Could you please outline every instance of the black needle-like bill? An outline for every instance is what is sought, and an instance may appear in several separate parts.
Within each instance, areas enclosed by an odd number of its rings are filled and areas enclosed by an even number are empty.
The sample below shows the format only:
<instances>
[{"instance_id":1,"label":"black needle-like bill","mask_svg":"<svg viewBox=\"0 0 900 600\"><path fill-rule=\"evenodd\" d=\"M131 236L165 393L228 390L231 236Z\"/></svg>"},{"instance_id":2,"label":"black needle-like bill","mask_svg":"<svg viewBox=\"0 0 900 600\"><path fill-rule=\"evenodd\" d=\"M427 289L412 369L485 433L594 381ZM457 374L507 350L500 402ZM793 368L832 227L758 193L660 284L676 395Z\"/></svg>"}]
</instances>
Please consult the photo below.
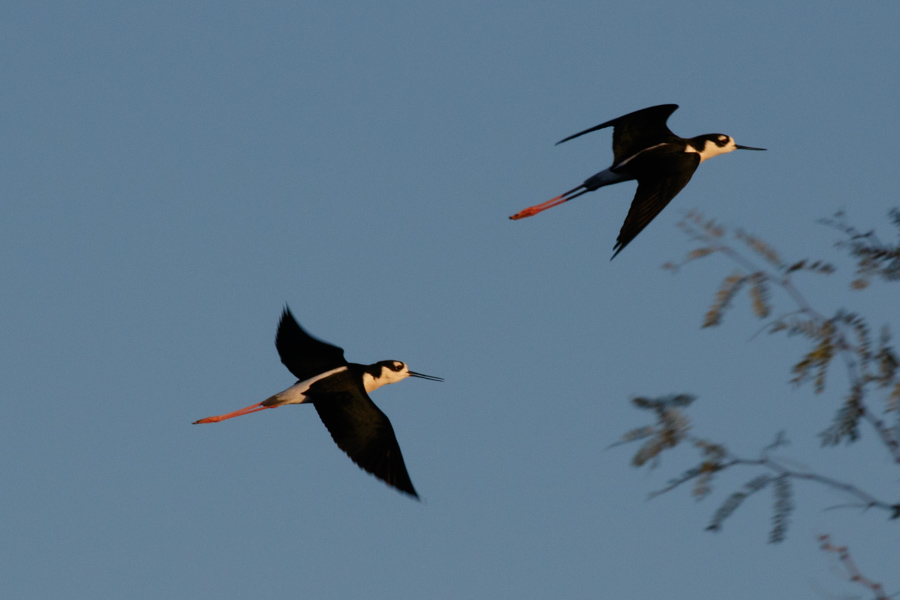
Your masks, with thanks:
<instances>
[{"instance_id":1,"label":"black needle-like bill","mask_svg":"<svg viewBox=\"0 0 900 600\"><path fill-rule=\"evenodd\" d=\"M279 325L276 337L276 347L283 363L298 380L303 381L331 370L348 364L344 357L344 351L340 348L315 338L302 329L293 316L289 308L285 307Z\"/></svg>"},{"instance_id":2,"label":"black needle-like bill","mask_svg":"<svg viewBox=\"0 0 900 600\"><path fill-rule=\"evenodd\" d=\"M348 371L328 378L330 391L320 401L313 395L313 403L321 419L337 445L359 466L402 492L418 498L409 476L393 429L388 418L371 400L366 393L361 380L357 380Z\"/></svg>"},{"instance_id":3,"label":"black needle-like bill","mask_svg":"<svg viewBox=\"0 0 900 600\"><path fill-rule=\"evenodd\" d=\"M443 378L435 376L427 375L411 371L408 371L410 376L423 379L432 381L443 382L444 380Z\"/></svg>"}]
</instances>

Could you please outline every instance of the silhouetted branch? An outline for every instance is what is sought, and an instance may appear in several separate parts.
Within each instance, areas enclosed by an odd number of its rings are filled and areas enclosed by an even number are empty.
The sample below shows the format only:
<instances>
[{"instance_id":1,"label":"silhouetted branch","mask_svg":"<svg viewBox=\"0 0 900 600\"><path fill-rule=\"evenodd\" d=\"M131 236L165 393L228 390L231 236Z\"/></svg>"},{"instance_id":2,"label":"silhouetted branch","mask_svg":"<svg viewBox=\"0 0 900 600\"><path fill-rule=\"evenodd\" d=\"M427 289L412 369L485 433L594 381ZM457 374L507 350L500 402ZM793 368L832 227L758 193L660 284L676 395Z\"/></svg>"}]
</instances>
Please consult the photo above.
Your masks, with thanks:
<instances>
[{"instance_id":1,"label":"silhouetted branch","mask_svg":"<svg viewBox=\"0 0 900 600\"><path fill-rule=\"evenodd\" d=\"M861 504L849 505L865 509L875 508L888 511L891 519L900 518L900 504L892 504L878 499L869 493L852 484L810 471L802 471L789 468L767 455L768 450L775 446L770 444L763 452L760 458L754 459L738 457L734 455L723 446L688 435L683 439L697 446L715 446L722 457L721 461L712 462L706 461L697 467L690 469L677 478L673 479L664 487L649 494L651 499L697 479L707 473L719 473L736 466L751 466L762 467L772 472L771 478L784 478L811 481L843 492L859 500ZM784 441L779 441L779 445L783 445ZM626 443L627 439L618 443Z\"/></svg>"},{"instance_id":2,"label":"silhouetted branch","mask_svg":"<svg viewBox=\"0 0 900 600\"><path fill-rule=\"evenodd\" d=\"M836 553L847 572L849 580L864 586L875 593L876 600L890 600L885 592L882 585L869 579L862 574L853 560L846 546L836 546L831 543L830 537L828 534L819 536L820 547L823 551Z\"/></svg>"},{"instance_id":3,"label":"silhouetted branch","mask_svg":"<svg viewBox=\"0 0 900 600\"><path fill-rule=\"evenodd\" d=\"M689 434L691 423L684 411L695 399L692 395L680 394L655 399L643 397L633 399L636 408L655 412L656 424L632 429L609 448L642 440L641 446L632 459L632 464L638 467L646 465L651 459L656 463L662 453L685 442L700 450L700 462L672 479L662 488L650 493L651 499L693 482L693 495L701 499L711 493L713 479L721 472L738 467L756 467L765 470L728 497L714 513L708 529L716 531L721 529L722 523L750 496L771 485L775 496L773 519L770 542L775 543L783 541L788 525L788 517L794 508L790 480L813 482L848 495L856 501L841 507L855 507L863 510L878 509L888 511L890 520L900 518L900 503L893 504L879 499L853 484L820 474L802 467L787 465L787 459L772 457L771 452L789 444L783 431L779 432L773 442L762 449L758 458L748 458L735 455L724 446Z\"/></svg>"}]
</instances>

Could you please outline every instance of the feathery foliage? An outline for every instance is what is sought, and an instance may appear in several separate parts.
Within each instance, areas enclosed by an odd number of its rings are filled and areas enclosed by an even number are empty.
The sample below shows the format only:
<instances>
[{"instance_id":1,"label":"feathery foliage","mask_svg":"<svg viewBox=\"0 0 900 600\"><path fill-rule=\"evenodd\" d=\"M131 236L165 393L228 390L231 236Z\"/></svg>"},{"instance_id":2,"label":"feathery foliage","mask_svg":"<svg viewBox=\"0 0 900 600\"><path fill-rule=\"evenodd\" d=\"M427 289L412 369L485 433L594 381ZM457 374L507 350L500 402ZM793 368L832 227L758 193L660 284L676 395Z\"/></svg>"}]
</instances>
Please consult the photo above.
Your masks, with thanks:
<instances>
[{"instance_id":1,"label":"feathery foliage","mask_svg":"<svg viewBox=\"0 0 900 600\"><path fill-rule=\"evenodd\" d=\"M749 277L739 272L735 272L724 280L717 294L713 303L704 318L703 327L712 327L720 324L724 313L729 307L733 298L739 291L742 286L748 281Z\"/></svg>"},{"instance_id":2,"label":"feathery foliage","mask_svg":"<svg viewBox=\"0 0 900 600\"><path fill-rule=\"evenodd\" d=\"M730 516L748 497L764 488L773 480L771 476L767 474L763 474L756 477L744 485L742 489L730 495L720 507L715 512L709 525L706 529L712 531L717 531L721 529L722 522Z\"/></svg>"},{"instance_id":3,"label":"feathery foliage","mask_svg":"<svg viewBox=\"0 0 900 600\"><path fill-rule=\"evenodd\" d=\"M779 543L784 541L789 521L789 517L794 508L792 500L792 491L789 477L783 475L774 479L773 483L774 505L773 515L772 519L773 523L769 539L770 543Z\"/></svg>"},{"instance_id":4,"label":"feathery foliage","mask_svg":"<svg viewBox=\"0 0 900 600\"><path fill-rule=\"evenodd\" d=\"M753 316L768 321L762 330L804 338L810 346L790 368L793 385L811 384L817 395L828 391L829 371L844 367L848 387L830 425L819 435L823 445L830 446L855 442L865 433L873 433L900 467L900 358L893 347L890 327L885 323L876 337L868 320L858 313L842 309L827 317L817 310L793 281L801 274L832 275L836 268L829 262L807 258L786 262L773 247L758 237L739 230L730 235L727 228L693 210L678 225L698 245L680 261L667 263L662 267L676 273L688 263L714 256L724 256L738 267L720 283L702 322L703 329L718 326L746 287ZM725 445L691 435L691 423L686 410L696 398L685 394L655 398L634 398L635 407L655 412L655 423L629 431L617 445L639 440L645 441L631 460L635 467L658 463L663 453L682 445L693 447L699 455L693 464L650 495L656 496L690 484L694 498L702 499L712 495L714 479L725 470L740 468L758 470L754 477L727 497L715 510L706 529L720 532L725 521L751 496L768 487L774 496L769 543L784 541L795 506L792 482L804 481L839 491L851 499L849 506L886 511L889 519L900 519L900 502L887 502L854 485L808 469L799 469L771 454L788 443L782 431L756 458L734 455ZM856 277L849 287L863 290L874 280L900 281L900 245L883 244L873 232L861 233L847 223L842 213L824 222L847 237L836 244L856 261ZM891 223L900 233L900 209L890 212ZM784 302L790 305L788 312L772 317L775 307ZM890 415L892 423L885 422L881 415Z\"/></svg>"},{"instance_id":5,"label":"feathery foliage","mask_svg":"<svg viewBox=\"0 0 900 600\"><path fill-rule=\"evenodd\" d=\"M648 461L655 458L665 449L674 447L683 439L690 427L689 421L683 414L681 409L693 403L694 397L687 395L672 395L657 399L639 397L632 400L633 404L639 408L654 411L658 417L656 425L633 430L624 436L622 442L627 442L632 440L649 438L641 447L632 459L632 464L639 467L644 465Z\"/></svg>"},{"instance_id":6,"label":"feathery foliage","mask_svg":"<svg viewBox=\"0 0 900 600\"><path fill-rule=\"evenodd\" d=\"M873 278L880 278L890 282L900 280L900 209L895 208L889 212L889 219L898 232L898 244L894 245L882 242L877 236L873 230L863 233L847 223L844 212L837 212L832 218L820 220L821 222L845 234L847 239L837 242L837 246L847 249L852 257L857 258L857 278L851 284L852 289L864 289L869 286Z\"/></svg>"}]
</instances>

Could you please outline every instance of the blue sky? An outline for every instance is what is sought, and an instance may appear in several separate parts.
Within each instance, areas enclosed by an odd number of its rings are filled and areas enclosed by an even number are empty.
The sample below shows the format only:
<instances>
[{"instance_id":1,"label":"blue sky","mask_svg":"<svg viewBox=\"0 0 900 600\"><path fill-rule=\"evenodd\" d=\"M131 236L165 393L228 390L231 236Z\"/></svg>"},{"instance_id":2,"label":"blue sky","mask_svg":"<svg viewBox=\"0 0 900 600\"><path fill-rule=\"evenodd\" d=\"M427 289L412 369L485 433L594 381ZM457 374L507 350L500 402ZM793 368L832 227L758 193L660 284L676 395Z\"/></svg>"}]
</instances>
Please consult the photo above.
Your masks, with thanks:
<instances>
[{"instance_id":1,"label":"blue sky","mask_svg":"<svg viewBox=\"0 0 900 600\"><path fill-rule=\"evenodd\" d=\"M759 336L744 299L720 328L700 331L703 314L731 264L711 258L673 276L659 267L692 248L674 225L689 208L758 234L791 258L822 256L841 267L831 279L799 281L826 313L842 305L869 314L877 324L896 314L895 289L877 285L863 294L847 292L853 266L830 246L838 236L815 222L841 208L863 229L878 225L897 202L898 6L891 3L462 2L388 3L233 3L10 2L0 18L0 245L2 373L0 587L15 598L644 598L817 599L828 593L859 593L814 544L820 532L849 545L864 573L897 590L898 526L878 514L822 510L845 501L836 494L801 485L787 542L767 546L771 498L750 501L717 535L703 531L718 504L753 473L724 477L712 498L695 503L684 489L648 502L645 496L689 464L668 459L652 473L628 466L633 448L605 449L647 418L628 404L633 395L696 393L695 431L753 455L784 428L794 442L785 455L896 500L897 472L871 435L849 449L819 450L816 437L840 402L841 379L823 396L788 386L789 368L805 349L801 341ZM294 382L273 348L275 328L285 302L310 332L343 348L354 363L396 358L446 383L411 380L372 394L392 422L422 503L411 501L360 471L337 449L311 407L286 407L212 426L192 427L191 421L260 401ZM703 164L688 187L614 262L608 259L635 189L631 182L604 189L530 219L511 223L506 216L570 189L611 162L610 133L604 130L554 148L565 136L639 108L663 103L681 104L668 125L684 137L719 131L767 153L734 153Z\"/></svg>"}]
</instances>

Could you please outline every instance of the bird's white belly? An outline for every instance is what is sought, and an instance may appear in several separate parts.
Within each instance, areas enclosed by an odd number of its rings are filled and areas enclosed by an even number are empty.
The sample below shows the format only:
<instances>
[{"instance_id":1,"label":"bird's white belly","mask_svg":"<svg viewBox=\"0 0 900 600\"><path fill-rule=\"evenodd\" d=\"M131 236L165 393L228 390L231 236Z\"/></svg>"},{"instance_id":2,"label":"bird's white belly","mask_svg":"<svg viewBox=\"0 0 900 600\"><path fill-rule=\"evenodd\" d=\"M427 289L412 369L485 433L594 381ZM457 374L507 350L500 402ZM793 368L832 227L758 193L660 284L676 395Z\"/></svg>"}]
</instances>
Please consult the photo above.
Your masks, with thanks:
<instances>
[{"instance_id":1,"label":"bird's white belly","mask_svg":"<svg viewBox=\"0 0 900 600\"><path fill-rule=\"evenodd\" d=\"M266 400L264 404L270 405L299 404L310 402L306 393L312 385L318 381L337 373L347 370L347 366L342 366L337 368L327 371L307 380L298 382L292 386Z\"/></svg>"}]
</instances>

